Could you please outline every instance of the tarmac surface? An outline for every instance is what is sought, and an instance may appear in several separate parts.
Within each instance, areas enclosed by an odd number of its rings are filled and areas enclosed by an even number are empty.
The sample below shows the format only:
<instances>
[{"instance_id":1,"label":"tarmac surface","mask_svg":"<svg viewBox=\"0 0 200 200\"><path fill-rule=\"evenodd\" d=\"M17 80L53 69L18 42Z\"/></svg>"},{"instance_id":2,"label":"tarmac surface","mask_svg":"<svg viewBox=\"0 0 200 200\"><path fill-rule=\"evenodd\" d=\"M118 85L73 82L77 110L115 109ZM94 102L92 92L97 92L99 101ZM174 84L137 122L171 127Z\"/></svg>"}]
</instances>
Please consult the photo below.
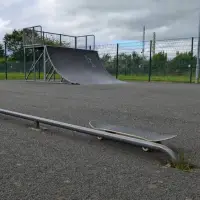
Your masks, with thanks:
<instances>
[{"instance_id":1,"label":"tarmac surface","mask_svg":"<svg viewBox=\"0 0 200 200\"><path fill-rule=\"evenodd\" d=\"M41 130L34 129L32 122L1 115L0 116L0 199L7 200L25 199L72 200L96 200L100 199L117 200L129 199L168 200L196 200L200 199L200 145L200 100L199 85L159 83L136 83L113 85L95 85L91 86L55 84L13 81L0 81L0 108L11 110L89 127L88 122L92 119L102 120L123 125L134 126L143 128L158 132L177 134L177 137L165 142L165 144L180 151L184 151L185 157L198 166L190 172L185 172L169 167L165 162L167 158L162 152L145 153L138 147L113 141L98 141L96 137L44 125Z\"/></svg>"}]
</instances>

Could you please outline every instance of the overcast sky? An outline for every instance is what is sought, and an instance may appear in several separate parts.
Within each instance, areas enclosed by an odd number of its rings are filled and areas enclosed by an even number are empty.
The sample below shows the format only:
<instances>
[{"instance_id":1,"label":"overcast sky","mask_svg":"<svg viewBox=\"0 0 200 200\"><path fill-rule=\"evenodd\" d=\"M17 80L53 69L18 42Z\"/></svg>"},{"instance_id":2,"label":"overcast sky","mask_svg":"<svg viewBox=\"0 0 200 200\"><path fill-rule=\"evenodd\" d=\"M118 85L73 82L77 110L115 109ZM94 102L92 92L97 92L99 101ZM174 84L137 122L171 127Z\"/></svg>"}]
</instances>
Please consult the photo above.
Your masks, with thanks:
<instances>
[{"instance_id":1,"label":"overcast sky","mask_svg":"<svg viewBox=\"0 0 200 200\"><path fill-rule=\"evenodd\" d=\"M200 0L121 0L50 0L6 0L0 2L0 38L2 38L5 33L15 29L42 24L44 30L49 31L74 35L95 34L98 42L109 43L114 40L136 40L142 38L142 33L143 25L146 25L146 39L149 39L155 30L158 39L160 39L197 36L198 30L198 18L200 11Z\"/></svg>"}]
</instances>

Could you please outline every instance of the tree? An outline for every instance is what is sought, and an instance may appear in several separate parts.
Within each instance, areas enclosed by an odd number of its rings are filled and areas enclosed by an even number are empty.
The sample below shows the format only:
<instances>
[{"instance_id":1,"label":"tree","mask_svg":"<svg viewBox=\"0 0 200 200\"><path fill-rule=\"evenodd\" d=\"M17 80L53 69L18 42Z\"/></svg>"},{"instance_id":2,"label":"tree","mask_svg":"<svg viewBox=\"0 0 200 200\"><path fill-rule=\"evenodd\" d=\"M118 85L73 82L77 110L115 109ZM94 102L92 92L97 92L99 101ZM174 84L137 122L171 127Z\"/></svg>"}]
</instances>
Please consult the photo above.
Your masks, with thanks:
<instances>
[{"instance_id":1,"label":"tree","mask_svg":"<svg viewBox=\"0 0 200 200\"><path fill-rule=\"evenodd\" d=\"M44 37L41 32L30 30L32 29L27 29L23 31L24 30L18 30L14 29L12 33L9 33L5 34L4 38L4 42L6 42L8 51L12 60L19 60L17 61L23 60L24 53L23 48L23 33L25 36L25 44L28 45L33 44L31 43L38 44L43 45L43 44L47 45L58 46L63 45L61 46L68 47L69 45L70 44L62 41L61 42L60 44L60 39L56 39L54 38L55 34L46 33ZM27 50L27 60L30 60L31 58L31 49Z\"/></svg>"},{"instance_id":2,"label":"tree","mask_svg":"<svg viewBox=\"0 0 200 200\"><path fill-rule=\"evenodd\" d=\"M187 52L181 53L177 52L175 57L169 62L169 70L174 73L180 73L178 74L188 72L188 67L190 66L194 66L192 67L196 66L196 56L194 56L190 53L192 52Z\"/></svg>"},{"instance_id":3,"label":"tree","mask_svg":"<svg viewBox=\"0 0 200 200\"><path fill-rule=\"evenodd\" d=\"M103 54L103 57L102 55L101 60L104 65L106 69L106 71L107 69L109 73L114 74L116 70L115 69L115 63L114 58L110 57L112 56L108 54Z\"/></svg>"},{"instance_id":4,"label":"tree","mask_svg":"<svg viewBox=\"0 0 200 200\"><path fill-rule=\"evenodd\" d=\"M127 68L127 64L128 66L130 62L130 57L128 57L128 55L124 53L122 53L118 55L119 70L119 73L122 73L126 75L128 70Z\"/></svg>"},{"instance_id":5,"label":"tree","mask_svg":"<svg viewBox=\"0 0 200 200\"><path fill-rule=\"evenodd\" d=\"M134 73L135 74L142 72L144 72L144 69L141 67L144 65L144 61L145 61L142 56L140 56L137 52L133 51L133 52L128 54L124 53L120 53L118 56L119 72L121 74L125 74L125 75ZM114 74L116 71L116 63L117 59L116 55L114 56L113 57L108 54L103 54L103 56L101 58L107 70L112 74Z\"/></svg>"},{"instance_id":6,"label":"tree","mask_svg":"<svg viewBox=\"0 0 200 200\"><path fill-rule=\"evenodd\" d=\"M131 73L133 73L137 74L143 72L144 72L145 69L143 68L145 68L144 63L144 58L137 53L138 52L133 51L131 55L132 64L130 65L132 65L131 69Z\"/></svg>"},{"instance_id":7,"label":"tree","mask_svg":"<svg viewBox=\"0 0 200 200\"><path fill-rule=\"evenodd\" d=\"M22 38L23 32L20 30L13 30L13 32L9 34L10 33L5 34L4 39L5 44L6 42L7 47L7 51L9 52L11 59L18 60L22 60L23 58L23 45L22 40L23 42Z\"/></svg>"},{"instance_id":8,"label":"tree","mask_svg":"<svg viewBox=\"0 0 200 200\"><path fill-rule=\"evenodd\" d=\"M3 58L4 56L4 48L3 44L0 43L0 58Z\"/></svg>"},{"instance_id":9,"label":"tree","mask_svg":"<svg viewBox=\"0 0 200 200\"><path fill-rule=\"evenodd\" d=\"M152 60L152 72L156 73L154 72L158 73L156 74L164 73L165 76L167 69L167 53L164 53L164 51L153 55Z\"/></svg>"},{"instance_id":10,"label":"tree","mask_svg":"<svg viewBox=\"0 0 200 200\"><path fill-rule=\"evenodd\" d=\"M143 72L144 72L144 61L143 57L138 54L138 53L134 51L130 54L123 53L119 54L118 58L119 62L119 72L125 74L125 75L135 73L133 74L137 74Z\"/></svg>"}]
</instances>

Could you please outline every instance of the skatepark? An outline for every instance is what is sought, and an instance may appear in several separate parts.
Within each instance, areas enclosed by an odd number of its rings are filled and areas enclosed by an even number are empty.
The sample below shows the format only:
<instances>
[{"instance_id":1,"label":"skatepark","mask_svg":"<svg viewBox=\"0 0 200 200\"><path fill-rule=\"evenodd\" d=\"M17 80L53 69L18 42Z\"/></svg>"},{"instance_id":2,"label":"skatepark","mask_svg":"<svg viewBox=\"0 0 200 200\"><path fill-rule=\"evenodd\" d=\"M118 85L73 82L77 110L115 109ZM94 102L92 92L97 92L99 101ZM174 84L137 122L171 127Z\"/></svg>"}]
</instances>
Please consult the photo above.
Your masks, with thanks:
<instances>
[{"instance_id":1,"label":"skatepark","mask_svg":"<svg viewBox=\"0 0 200 200\"><path fill-rule=\"evenodd\" d=\"M187 200L199 199L200 167L200 142L199 131L200 97L198 85L162 83L127 83L116 80L105 71L98 60L98 52L59 47L37 46L37 48L42 49L43 54L50 64L49 70L42 68L51 77L55 70L65 81L59 84L50 83L46 76L44 81L0 81L1 96L0 101L0 108L30 115L44 118L79 126L85 128L89 128L89 120L105 121L109 124L115 124L127 127L134 127L165 134L177 135L178 136L162 143L174 151L182 153L191 166L170 166L168 155L160 151L146 152L142 151L140 146L130 144L111 139L99 141L95 135L84 134L80 131L65 129L41 123L38 129L34 122L6 115L0 113L1 137L0 153L2 160L1 164L2 184L0 195L2 199L30 199L32 195L36 199L142 199L182 199ZM38 56L33 67L37 64ZM30 71L36 69L32 67Z\"/></svg>"}]
</instances>

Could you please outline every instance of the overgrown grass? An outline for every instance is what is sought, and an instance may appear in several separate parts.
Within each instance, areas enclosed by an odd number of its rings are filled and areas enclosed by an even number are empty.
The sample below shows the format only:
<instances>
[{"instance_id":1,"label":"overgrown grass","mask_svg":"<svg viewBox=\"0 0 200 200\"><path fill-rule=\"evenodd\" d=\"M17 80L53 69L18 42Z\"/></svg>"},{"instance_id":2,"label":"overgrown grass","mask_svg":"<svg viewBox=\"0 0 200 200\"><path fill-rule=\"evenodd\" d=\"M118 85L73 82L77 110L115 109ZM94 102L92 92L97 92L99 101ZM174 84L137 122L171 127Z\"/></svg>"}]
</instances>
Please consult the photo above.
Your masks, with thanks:
<instances>
[{"instance_id":1,"label":"overgrown grass","mask_svg":"<svg viewBox=\"0 0 200 200\"><path fill-rule=\"evenodd\" d=\"M152 75L151 77L151 81L169 82L179 82L188 83L190 82L190 78L189 75L173 75L165 76L159 75L161 76ZM148 75L119 75L118 79L126 81L148 81L149 78ZM196 81L195 80L194 76L193 78L192 76L192 82Z\"/></svg>"},{"instance_id":2,"label":"overgrown grass","mask_svg":"<svg viewBox=\"0 0 200 200\"><path fill-rule=\"evenodd\" d=\"M190 82L190 78L189 75L185 74L187 75L177 75L161 76L163 75L158 76L152 75L151 77L151 81L170 82L179 82L188 83ZM126 81L148 81L148 75L120 75L119 74L118 79ZM8 80L24 80L24 73L14 72L8 72L7 77ZM5 80L5 77L6 79L5 73L0 73L0 80ZM34 73L30 74L29 79L34 79ZM60 77L57 73L55 76L55 79L60 79ZM43 73L40 73L40 79L43 79ZM39 73L36 74L37 79L39 79ZM192 81L193 83L195 80L193 76Z\"/></svg>"},{"instance_id":3,"label":"overgrown grass","mask_svg":"<svg viewBox=\"0 0 200 200\"><path fill-rule=\"evenodd\" d=\"M171 167L177 169L178 169L185 172L191 172L192 170L193 169L198 167L193 165L191 163L185 159L185 156L183 152L181 152L178 157L179 161L176 163L171 163Z\"/></svg>"}]
</instances>

